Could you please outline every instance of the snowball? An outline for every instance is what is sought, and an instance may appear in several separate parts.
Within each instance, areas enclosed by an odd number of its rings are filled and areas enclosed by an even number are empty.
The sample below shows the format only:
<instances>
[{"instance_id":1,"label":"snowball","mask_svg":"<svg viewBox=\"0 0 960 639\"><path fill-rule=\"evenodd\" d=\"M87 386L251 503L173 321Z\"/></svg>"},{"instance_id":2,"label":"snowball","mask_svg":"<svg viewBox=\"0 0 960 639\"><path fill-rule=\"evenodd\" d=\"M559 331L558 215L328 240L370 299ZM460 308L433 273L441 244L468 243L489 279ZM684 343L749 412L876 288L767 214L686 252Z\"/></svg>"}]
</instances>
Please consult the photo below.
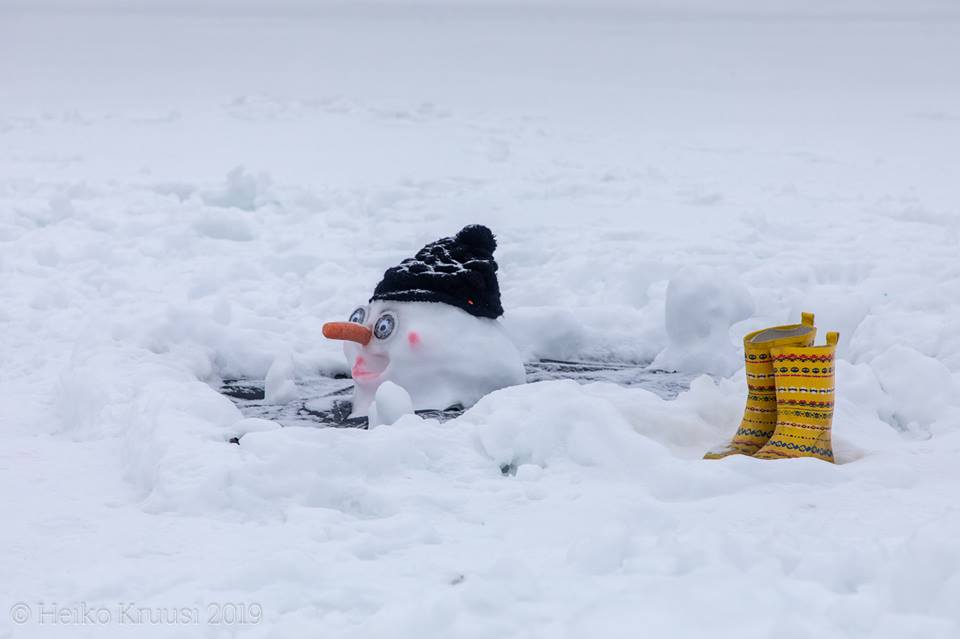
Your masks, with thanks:
<instances>
[{"instance_id":1,"label":"snowball","mask_svg":"<svg viewBox=\"0 0 960 639\"><path fill-rule=\"evenodd\" d=\"M369 417L370 426L385 425L393 424L403 416L414 412L413 404L409 393L400 386L387 380L379 386L375 395L374 405L371 406Z\"/></svg>"},{"instance_id":2,"label":"snowball","mask_svg":"<svg viewBox=\"0 0 960 639\"><path fill-rule=\"evenodd\" d=\"M729 375L740 367L742 355L739 348L732 343L729 336L729 329L735 323L747 318L753 313L754 303L750 293L736 277L725 272L689 266L681 271L668 283L665 310L665 319L669 346L658 355L653 364L657 368L681 370L685 372Z\"/></svg>"}]
</instances>

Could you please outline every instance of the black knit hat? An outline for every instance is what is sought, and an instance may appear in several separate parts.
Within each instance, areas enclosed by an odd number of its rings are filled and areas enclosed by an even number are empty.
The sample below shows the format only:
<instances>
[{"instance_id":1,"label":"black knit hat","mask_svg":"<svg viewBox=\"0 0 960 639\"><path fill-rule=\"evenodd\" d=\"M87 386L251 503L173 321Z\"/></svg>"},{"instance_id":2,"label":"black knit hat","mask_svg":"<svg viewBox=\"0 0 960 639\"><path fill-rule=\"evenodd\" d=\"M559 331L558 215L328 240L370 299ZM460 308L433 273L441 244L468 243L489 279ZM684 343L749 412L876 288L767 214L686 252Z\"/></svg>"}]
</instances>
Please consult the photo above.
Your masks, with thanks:
<instances>
[{"instance_id":1,"label":"black knit hat","mask_svg":"<svg viewBox=\"0 0 960 639\"><path fill-rule=\"evenodd\" d=\"M503 314L497 277L497 264L493 258L496 242L490 229L481 225L468 225L458 232L455 237L442 238L423 247L416 255L387 270L370 300L441 302L458 307L477 317L496 318Z\"/></svg>"}]
</instances>

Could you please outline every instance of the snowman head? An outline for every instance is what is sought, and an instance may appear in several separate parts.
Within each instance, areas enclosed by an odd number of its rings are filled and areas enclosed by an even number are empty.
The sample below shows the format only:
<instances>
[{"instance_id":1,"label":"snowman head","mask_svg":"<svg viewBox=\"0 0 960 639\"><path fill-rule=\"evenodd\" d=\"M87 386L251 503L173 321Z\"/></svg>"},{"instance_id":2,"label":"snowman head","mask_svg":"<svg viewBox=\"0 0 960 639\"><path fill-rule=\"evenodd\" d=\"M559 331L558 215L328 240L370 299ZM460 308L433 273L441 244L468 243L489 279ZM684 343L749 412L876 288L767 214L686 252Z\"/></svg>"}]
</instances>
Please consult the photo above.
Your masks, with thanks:
<instances>
[{"instance_id":1,"label":"snowman head","mask_svg":"<svg viewBox=\"0 0 960 639\"><path fill-rule=\"evenodd\" d=\"M444 409L457 404L468 406L492 390L524 382L524 372L520 355L496 319L503 313L493 256L496 243L489 228L474 225L466 227L452 238L443 238L426 246L413 257L386 271L369 304L357 307L346 322L327 323L322 330L327 338L345 340L344 350L355 384L353 416L365 416L379 386L388 380L403 387L411 397L415 410Z\"/></svg>"}]
</instances>

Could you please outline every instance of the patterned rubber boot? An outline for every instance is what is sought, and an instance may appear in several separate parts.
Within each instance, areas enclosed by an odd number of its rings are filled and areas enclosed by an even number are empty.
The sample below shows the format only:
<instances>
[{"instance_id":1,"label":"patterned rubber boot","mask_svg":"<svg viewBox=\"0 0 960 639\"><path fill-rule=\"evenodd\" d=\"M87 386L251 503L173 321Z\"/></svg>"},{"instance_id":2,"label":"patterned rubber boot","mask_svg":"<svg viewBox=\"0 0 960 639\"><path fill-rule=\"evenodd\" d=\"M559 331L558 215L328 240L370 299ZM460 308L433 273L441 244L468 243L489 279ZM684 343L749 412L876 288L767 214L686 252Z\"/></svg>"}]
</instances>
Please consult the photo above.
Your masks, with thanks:
<instances>
[{"instance_id":1,"label":"patterned rubber boot","mask_svg":"<svg viewBox=\"0 0 960 639\"><path fill-rule=\"evenodd\" d=\"M763 459L776 459L802 457L813 457L834 463L831 438L831 429L834 410L835 384L835 373L834 362L838 333L831 332L826 335L827 345L807 348L789 347L771 349L775 376L778 417L775 431L771 438L753 457Z\"/></svg>"},{"instance_id":2,"label":"patterned rubber boot","mask_svg":"<svg viewBox=\"0 0 960 639\"><path fill-rule=\"evenodd\" d=\"M750 333L744 337L745 364L748 389L747 402L739 428L731 441L723 447L708 452L703 459L719 459L735 454L752 455L762 448L772 436L777 424L777 400L773 365L771 357L771 348L810 347L815 339L814 314L802 312L802 323L768 328Z\"/></svg>"}]
</instances>

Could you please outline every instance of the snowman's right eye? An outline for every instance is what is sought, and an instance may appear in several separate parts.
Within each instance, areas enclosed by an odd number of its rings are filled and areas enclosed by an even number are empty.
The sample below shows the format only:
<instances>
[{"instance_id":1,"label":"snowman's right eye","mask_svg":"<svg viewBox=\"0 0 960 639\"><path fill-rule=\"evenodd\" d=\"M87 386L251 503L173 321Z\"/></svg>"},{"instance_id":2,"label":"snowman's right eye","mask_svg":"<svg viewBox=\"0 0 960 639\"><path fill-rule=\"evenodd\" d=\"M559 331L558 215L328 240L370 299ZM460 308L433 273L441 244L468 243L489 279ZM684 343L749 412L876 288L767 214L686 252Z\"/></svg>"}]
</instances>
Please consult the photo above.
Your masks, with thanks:
<instances>
[{"instance_id":1,"label":"snowman's right eye","mask_svg":"<svg viewBox=\"0 0 960 639\"><path fill-rule=\"evenodd\" d=\"M354 323L363 324L366 314L364 307L359 307L354 310L350 316L349 321Z\"/></svg>"}]
</instances>

